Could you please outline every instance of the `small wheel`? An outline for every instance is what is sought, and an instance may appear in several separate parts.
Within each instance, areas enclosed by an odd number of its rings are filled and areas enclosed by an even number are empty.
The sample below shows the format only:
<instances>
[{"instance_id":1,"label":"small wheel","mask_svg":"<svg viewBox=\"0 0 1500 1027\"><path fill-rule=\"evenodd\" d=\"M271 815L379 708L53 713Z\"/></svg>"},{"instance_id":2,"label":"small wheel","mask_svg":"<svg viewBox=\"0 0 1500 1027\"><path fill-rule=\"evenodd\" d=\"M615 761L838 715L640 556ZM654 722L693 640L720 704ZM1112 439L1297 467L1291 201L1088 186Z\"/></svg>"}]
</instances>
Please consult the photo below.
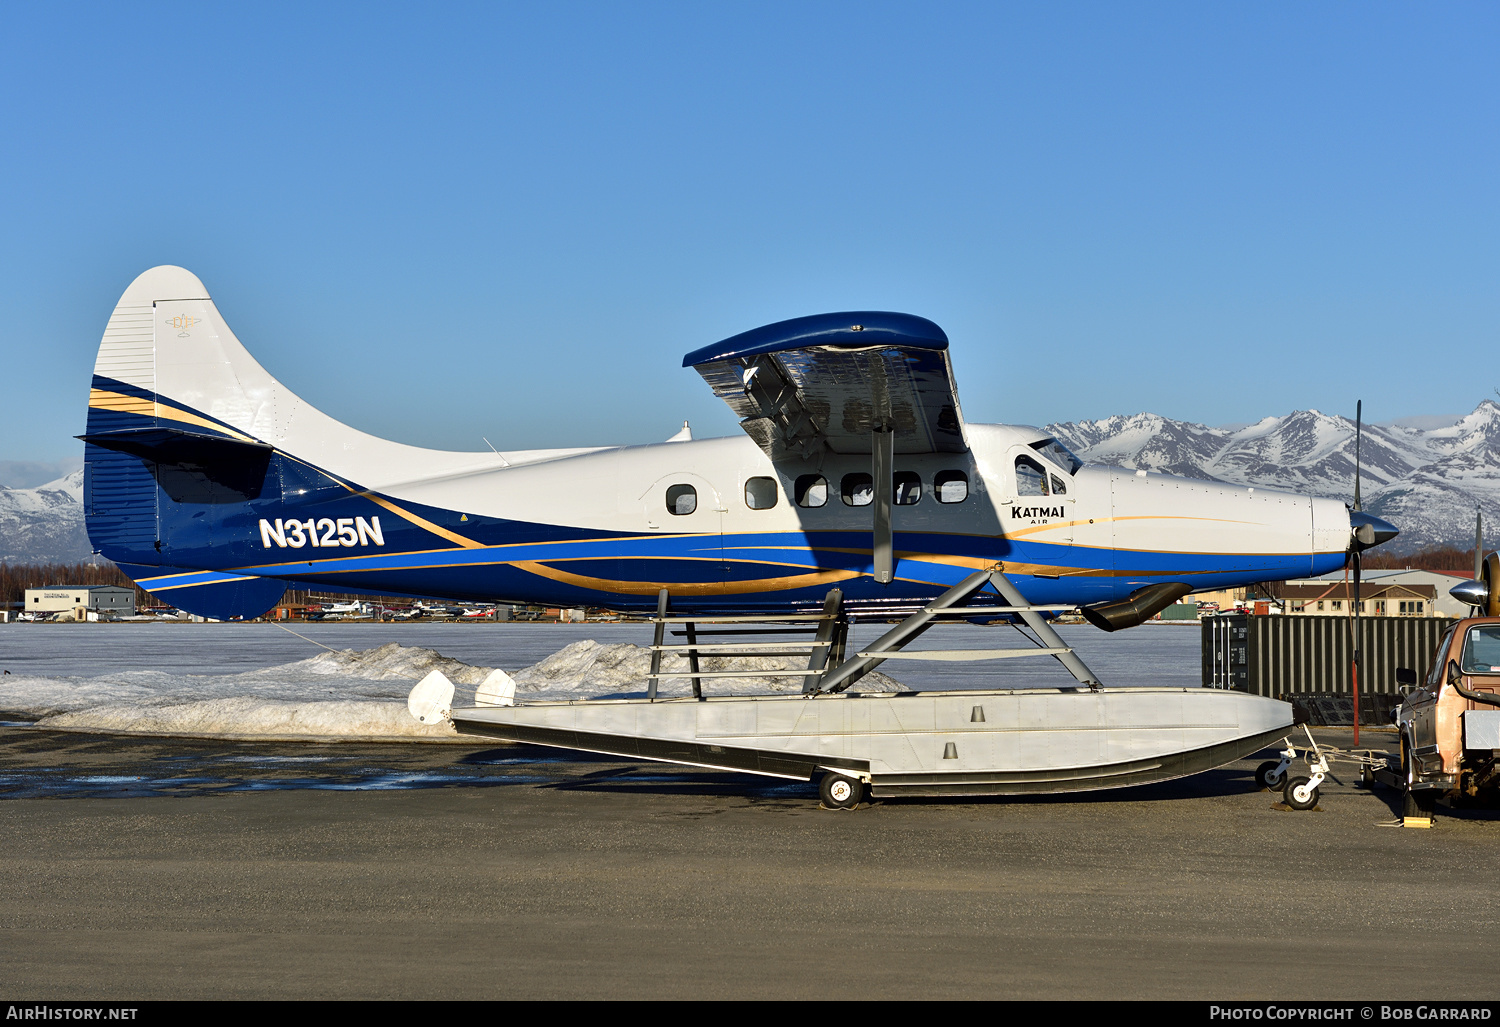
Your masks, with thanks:
<instances>
[{"instance_id":1,"label":"small wheel","mask_svg":"<svg viewBox=\"0 0 1500 1027\"><path fill-rule=\"evenodd\" d=\"M1273 791L1280 790L1284 782L1284 773L1277 773L1281 761L1266 761L1259 766L1255 773L1255 780L1260 787Z\"/></svg>"},{"instance_id":2,"label":"small wheel","mask_svg":"<svg viewBox=\"0 0 1500 1027\"><path fill-rule=\"evenodd\" d=\"M1295 810L1310 810L1317 805L1319 798L1319 789L1311 786L1311 779L1305 776L1297 776L1289 779L1286 783L1283 794L1283 801L1289 807Z\"/></svg>"},{"instance_id":3,"label":"small wheel","mask_svg":"<svg viewBox=\"0 0 1500 1027\"><path fill-rule=\"evenodd\" d=\"M851 809L857 806L863 796L864 787L861 781L838 774L828 773L822 779L820 785L820 795L824 804L832 808Z\"/></svg>"}]
</instances>

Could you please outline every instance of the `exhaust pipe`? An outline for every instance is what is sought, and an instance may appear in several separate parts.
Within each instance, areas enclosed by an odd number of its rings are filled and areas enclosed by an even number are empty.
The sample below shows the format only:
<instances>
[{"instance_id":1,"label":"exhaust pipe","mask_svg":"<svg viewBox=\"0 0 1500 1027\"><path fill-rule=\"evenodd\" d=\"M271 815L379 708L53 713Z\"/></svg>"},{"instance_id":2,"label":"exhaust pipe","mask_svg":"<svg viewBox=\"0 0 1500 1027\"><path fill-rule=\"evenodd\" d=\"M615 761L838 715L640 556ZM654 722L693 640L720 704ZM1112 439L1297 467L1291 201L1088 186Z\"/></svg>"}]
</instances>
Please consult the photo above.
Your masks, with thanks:
<instances>
[{"instance_id":1,"label":"exhaust pipe","mask_svg":"<svg viewBox=\"0 0 1500 1027\"><path fill-rule=\"evenodd\" d=\"M1182 582L1167 582L1145 586L1131 593L1127 599L1083 607L1080 612L1090 623L1103 630L1112 632L1121 629L1139 625L1192 591L1192 586Z\"/></svg>"}]
</instances>

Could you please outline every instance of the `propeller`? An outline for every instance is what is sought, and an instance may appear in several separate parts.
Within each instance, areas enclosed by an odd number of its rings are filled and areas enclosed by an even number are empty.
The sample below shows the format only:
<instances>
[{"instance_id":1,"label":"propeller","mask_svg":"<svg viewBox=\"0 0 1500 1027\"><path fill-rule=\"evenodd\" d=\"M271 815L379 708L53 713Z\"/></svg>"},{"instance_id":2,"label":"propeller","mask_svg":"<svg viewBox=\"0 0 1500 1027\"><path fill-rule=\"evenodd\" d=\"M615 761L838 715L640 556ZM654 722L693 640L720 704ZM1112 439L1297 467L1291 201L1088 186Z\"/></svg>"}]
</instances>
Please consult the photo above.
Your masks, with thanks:
<instances>
[{"instance_id":1,"label":"propeller","mask_svg":"<svg viewBox=\"0 0 1500 1027\"><path fill-rule=\"evenodd\" d=\"M1476 508L1476 537L1474 559L1474 571L1473 580L1483 586L1484 595L1481 602L1473 604L1474 608L1473 612L1475 616L1482 616L1488 607L1488 582L1484 581L1482 521L1482 508Z\"/></svg>"},{"instance_id":2,"label":"propeller","mask_svg":"<svg viewBox=\"0 0 1500 1027\"><path fill-rule=\"evenodd\" d=\"M1482 509L1476 509L1476 536L1473 580L1462 582L1450 589L1450 595L1473 608L1473 616L1484 616L1489 608L1489 584L1485 570L1483 555L1482 522Z\"/></svg>"}]
</instances>

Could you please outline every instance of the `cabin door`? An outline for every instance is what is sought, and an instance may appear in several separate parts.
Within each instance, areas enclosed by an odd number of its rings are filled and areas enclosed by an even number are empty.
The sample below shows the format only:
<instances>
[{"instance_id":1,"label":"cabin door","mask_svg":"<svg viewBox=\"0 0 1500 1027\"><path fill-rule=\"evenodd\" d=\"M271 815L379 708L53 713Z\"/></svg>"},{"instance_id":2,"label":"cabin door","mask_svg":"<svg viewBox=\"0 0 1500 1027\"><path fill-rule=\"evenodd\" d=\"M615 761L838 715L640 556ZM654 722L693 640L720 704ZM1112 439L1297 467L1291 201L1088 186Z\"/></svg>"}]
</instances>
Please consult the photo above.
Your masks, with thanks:
<instances>
[{"instance_id":1,"label":"cabin door","mask_svg":"<svg viewBox=\"0 0 1500 1027\"><path fill-rule=\"evenodd\" d=\"M724 584L723 519L726 510L721 491L701 475L684 472L663 476L641 496L648 534L660 536L659 541L649 544L649 575L643 565L630 575L632 580L648 580L659 587L667 587L674 596L719 594ZM622 565L622 574L630 572L630 567Z\"/></svg>"}]
</instances>

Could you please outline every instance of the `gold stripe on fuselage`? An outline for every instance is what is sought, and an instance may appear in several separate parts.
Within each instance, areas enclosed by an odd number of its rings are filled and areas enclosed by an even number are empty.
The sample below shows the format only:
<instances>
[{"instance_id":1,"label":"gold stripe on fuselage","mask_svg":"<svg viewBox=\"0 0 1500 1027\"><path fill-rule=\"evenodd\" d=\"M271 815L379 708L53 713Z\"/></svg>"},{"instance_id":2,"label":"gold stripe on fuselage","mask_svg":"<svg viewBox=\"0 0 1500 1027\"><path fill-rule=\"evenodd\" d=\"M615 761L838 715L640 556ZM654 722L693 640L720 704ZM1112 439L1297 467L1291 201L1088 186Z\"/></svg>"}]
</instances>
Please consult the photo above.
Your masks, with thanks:
<instances>
[{"instance_id":1,"label":"gold stripe on fuselage","mask_svg":"<svg viewBox=\"0 0 1500 1027\"><path fill-rule=\"evenodd\" d=\"M539 562L517 561L512 566L558 582L599 591L630 595L656 595L664 588L679 596L712 596L774 591L827 585L865 576L863 572L846 570L814 571L806 574L748 581L684 583L668 582L623 582L572 573Z\"/></svg>"}]
</instances>

